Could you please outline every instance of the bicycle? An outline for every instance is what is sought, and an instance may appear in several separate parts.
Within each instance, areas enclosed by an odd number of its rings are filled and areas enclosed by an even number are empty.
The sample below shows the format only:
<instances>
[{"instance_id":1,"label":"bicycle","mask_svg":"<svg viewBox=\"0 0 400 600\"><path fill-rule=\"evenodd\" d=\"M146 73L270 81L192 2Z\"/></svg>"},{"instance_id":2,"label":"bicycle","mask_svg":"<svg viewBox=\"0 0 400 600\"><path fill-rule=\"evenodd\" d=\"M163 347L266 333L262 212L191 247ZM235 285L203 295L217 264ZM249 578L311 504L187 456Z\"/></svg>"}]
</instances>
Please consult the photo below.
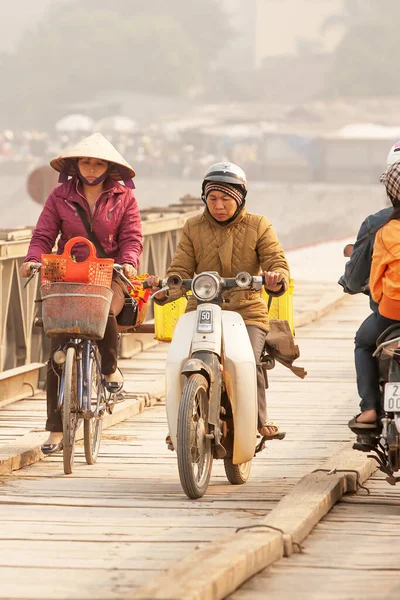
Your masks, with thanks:
<instances>
[{"instance_id":1,"label":"bicycle","mask_svg":"<svg viewBox=\"0 0 400 600\"><path fill-rule=\"evenodd\" d=\"M46 337L65 337L65 345L53 353L53 360L61 369L57 408L61 411L63 427L63 464L65 474L72 474L74 461L76 432L83 420L83 437L86 462L91 465L96 462L101 442L102 421L105 413L111 414L116 403L121 399L119 395L121 388L111 393L106 388L106 383L101 371L101 360L96 341L103 337L113 293L110 286L74 282L56 281L41 287L41 301L43 305L43 317L35 319L35 325L44 327ZM25 285L42 269L42 263L32 263L30 276ZM79 322L74 314L73 324L71 315L84 305L88 311ZM114 263L112 267L125 279L122 266ZM67 252L71 249L77 237L68 242ZM95 249L91 246L91 255L95 254ZM92 244L83 238L86 243Z\"/></svg>"}]
</instances>

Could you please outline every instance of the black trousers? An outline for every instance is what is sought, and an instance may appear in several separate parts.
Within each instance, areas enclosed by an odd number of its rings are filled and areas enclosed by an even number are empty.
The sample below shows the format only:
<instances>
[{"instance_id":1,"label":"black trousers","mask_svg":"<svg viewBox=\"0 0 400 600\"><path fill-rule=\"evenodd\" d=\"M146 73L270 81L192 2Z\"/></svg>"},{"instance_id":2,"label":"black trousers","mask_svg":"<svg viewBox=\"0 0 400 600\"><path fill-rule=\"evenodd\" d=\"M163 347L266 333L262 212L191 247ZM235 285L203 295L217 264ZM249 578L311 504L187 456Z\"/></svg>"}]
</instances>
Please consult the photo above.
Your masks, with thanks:
<instances>
[{"instance_id":1,"label":"black trousers","mask_svg":"<svg viewBox=\"0 0 400 600\"><path fill-rule=\"evenodd\" d=\"M113 297L111 302L110 311L103 339L97 342L101 356L102 368L103 374L107 375L115 372L117 365L117 357L118 335L116 316L120 313L124 305L124 292L117 280L112 282ZM55 351L66 343L64 338L53 338L51 342L50 358L48 362L47 373L46 397L47 401L47 413L46 430L52 432L63 432L61 413L57 408L59 383L61 374L61 370L59 366L55 364L52 358Z\"/></svg>"},{"instance_id":2,"label":"black trousers","mask_svg":"<svg viewBox=\"0 0 400 600\"><path fill-rule=\"evenodd\" d=\"M356 369L358 393L361 399L360 406L361 412L373 409L380 413L381 411L381 396L379 388L379 373L378 360L372 355L376 349L376 342L378 337L391 325L400 322L383 317L379 312L373 312L361 325L356 334L355 339L355 365Z\"/></svg>"}]
</instances>

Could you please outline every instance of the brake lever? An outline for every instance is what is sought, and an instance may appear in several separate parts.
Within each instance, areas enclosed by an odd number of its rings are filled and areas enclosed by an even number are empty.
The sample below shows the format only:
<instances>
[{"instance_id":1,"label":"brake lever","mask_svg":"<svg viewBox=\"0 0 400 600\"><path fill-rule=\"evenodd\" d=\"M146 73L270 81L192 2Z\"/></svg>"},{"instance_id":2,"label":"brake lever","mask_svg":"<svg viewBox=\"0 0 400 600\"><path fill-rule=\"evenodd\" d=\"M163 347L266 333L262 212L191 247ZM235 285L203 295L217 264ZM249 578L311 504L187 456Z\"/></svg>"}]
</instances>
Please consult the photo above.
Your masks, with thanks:
<instances>
[{"instance_id":1,"label":"brake lever","mask_svg":"<svg viewBox=\"0 0 400 600\"><path fill-rule=\"evenodd\" d=\"M123 271L123 267L118 267L114 265L113 267L114 269L125 283L127 283L131 289L134 289L132 282L126 277Z\"/></svg>"},{"instance_id":2,"label":"brake lever","mask_svg":"<svg viewBox=\"0 0 400 600\"><path fill-rule=\"evenodd\" d=\"M36 268L38 269L32 269L32 271L28 278L27 279L23 287L23 289L25 289L33 278L34 278L37 273L39 272L40 268Z\"/></svg>"},{"instance_id":3,"label":"brake lever","mask_svg":"<svg viewBox=\"0 0 400 600\"><path fill-rule=\"evenodd\" d=\"M170 287L168 286L164 286L151 295L149 299L152 300L158 294L162 292L166 292L170 290Z\"/></svg>"}]
</instances>

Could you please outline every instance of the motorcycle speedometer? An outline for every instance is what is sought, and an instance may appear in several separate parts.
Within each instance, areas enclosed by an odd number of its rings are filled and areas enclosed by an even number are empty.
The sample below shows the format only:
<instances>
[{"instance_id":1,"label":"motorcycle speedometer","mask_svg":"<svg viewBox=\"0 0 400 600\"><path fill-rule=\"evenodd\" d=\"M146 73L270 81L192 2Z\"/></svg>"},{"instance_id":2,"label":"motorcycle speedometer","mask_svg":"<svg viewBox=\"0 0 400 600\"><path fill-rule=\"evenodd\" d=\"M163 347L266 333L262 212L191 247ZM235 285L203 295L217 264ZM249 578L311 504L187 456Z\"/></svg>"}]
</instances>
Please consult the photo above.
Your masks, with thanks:
<instances>
[{"instance_id":1,"label":"motorcycle speedometer","mask_svg":"<svg viewBox=\"0 0 400 600\"><path fill-rule=\"evenodd\" d=\"M218 278L214 275L210 273L205 273L197 275L193 280L192 285L192 290L195 297L199 300L205 302L214 300L218 295L220 291L220 282Z\"/></svg>"}]
</instances>

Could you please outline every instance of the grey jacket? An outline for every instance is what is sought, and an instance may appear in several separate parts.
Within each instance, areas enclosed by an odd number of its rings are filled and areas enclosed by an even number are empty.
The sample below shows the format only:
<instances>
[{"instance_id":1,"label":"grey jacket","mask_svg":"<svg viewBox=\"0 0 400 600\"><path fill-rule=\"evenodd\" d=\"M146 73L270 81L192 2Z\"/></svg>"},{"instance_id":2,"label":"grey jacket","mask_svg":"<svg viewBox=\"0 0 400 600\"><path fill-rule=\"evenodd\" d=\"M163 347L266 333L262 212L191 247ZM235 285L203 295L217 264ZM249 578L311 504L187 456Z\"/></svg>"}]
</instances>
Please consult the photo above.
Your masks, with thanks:
<instances>
[{"instance_id":1,"label":"grey jacket","mask_svg":"<svg viewBox=\"0 0 400 600\"><path fill-rule=\"evenodd\" d=\"M339 279L338 284L342 286L345 293L352 294L356 294L362 292L369 295L369 289L365 289L368 285L372 261L372 255L376 232L386 223L392 214L393 208L389 207L367 217L363 222L358 233L356 242L349 260L346 264L344 275ZM370 298L370 303L371 309L376 313L378 305Z\"/></svg>"}]
</instances>

